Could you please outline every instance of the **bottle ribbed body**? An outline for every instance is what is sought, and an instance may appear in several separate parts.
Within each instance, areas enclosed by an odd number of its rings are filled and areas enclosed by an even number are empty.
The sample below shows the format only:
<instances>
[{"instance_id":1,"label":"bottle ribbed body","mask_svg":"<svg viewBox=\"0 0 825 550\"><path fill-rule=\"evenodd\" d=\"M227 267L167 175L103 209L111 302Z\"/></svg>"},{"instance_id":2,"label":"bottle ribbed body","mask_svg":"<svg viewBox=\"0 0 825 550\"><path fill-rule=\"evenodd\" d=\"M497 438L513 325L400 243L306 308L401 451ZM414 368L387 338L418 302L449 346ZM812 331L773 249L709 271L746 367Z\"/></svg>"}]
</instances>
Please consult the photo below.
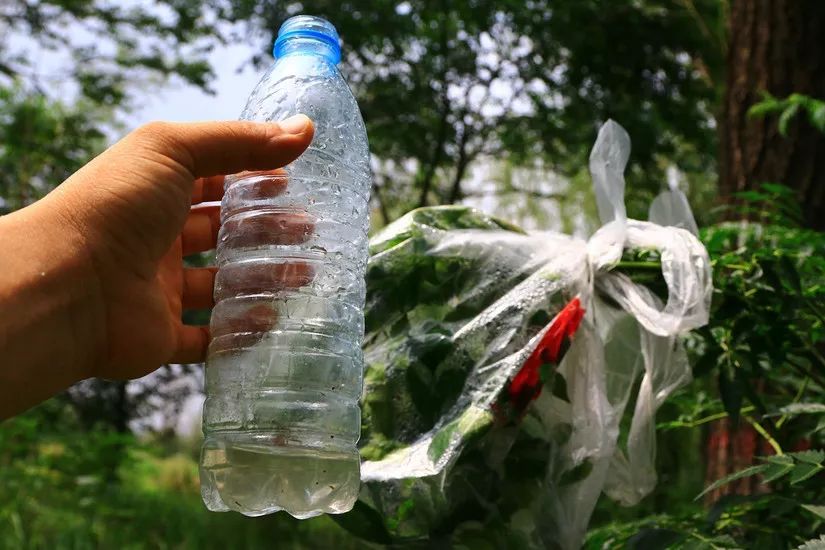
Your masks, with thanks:
<instances>
[{"instance_id":1,"label":"bottle ribbed body","mask_svg":"<svg viewBox=\"0 0 825 550\"><path fill-rule=\"evenodd\" d=\"M360 481L357 442L360 431L360 397L363 367L361 349L364 327L365 272L367 257L368 205L371 182L366 132L356 102L336 66L323 56L297 51L279 58L252 94L241 119L278 122L300 112L312 118L316 132L308 151L283 170L227 178L221 213L222 225L218 238L215 301L210 327L212 335L206 369L206 398L203 421L205 440L201 460L201 480L203 500L211 510L234 510L253 516L284 510L298 518L349 511L357 497Z\"/></svg>"}]
</instances>

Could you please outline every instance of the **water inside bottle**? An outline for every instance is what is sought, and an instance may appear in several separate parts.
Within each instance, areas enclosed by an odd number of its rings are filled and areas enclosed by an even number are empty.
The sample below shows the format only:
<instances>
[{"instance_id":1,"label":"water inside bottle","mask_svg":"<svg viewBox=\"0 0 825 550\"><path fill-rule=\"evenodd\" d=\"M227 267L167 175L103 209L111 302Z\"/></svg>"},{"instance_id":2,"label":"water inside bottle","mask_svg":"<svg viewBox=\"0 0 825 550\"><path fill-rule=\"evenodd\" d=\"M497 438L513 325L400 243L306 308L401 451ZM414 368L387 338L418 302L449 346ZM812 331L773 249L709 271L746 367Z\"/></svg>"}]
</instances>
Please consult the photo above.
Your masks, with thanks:
<instances>
[{"instance_id":1,"label":"water inside bottle","mask_svg":"<svg viewBox=\"0 0 825 550\"><path fill-rule=\"evenodd\" d=\"M202 450L201 475L210 479L203 497L209 509L215 511L233 510L249 516L258 516L285 510L296 518L303 519L327 513L333 514L348 511L357 497L359 485L359 457L357 452L305 449L280 446L271 442L226 443L231 439L225 436L219 439L208 439ZM221 495L232 495L222 499Z\"/></svg>"}]
</instances>

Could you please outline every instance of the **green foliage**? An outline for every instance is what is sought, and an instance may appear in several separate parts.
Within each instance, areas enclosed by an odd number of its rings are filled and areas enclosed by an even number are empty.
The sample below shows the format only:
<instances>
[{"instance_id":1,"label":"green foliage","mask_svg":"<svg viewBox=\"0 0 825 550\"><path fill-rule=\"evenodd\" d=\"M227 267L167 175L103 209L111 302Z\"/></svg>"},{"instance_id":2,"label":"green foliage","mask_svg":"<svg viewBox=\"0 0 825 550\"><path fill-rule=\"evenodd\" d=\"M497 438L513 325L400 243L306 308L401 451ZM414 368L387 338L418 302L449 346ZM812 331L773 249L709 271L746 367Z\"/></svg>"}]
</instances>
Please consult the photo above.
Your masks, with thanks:
<instances>
[{"instance_id":1,"label":"green foliage","mask_svg":"<svg viewBox=\"0 0 825 550\"><path fill-rule=\"evenodd\" d=\"M326 517L300 522L282 514L265 518L246 518L236 514L207 513L200 500L196 460L198 440L189 447L174 446L166 450L159 442L105 429L84 430L70 409L61 400L52 400L25 414L4 422L0 431L0 549L75 548L270 548L275 540L279 548L364 548Z\"/></svg>"},{"instance_id":2,"label":"green foliage","mask_svg":"<svg viewBox=\"0 0 825 550\"><path fill-rule=\"evenodd\" d=\"M778 127L781 134L787 136L790 123L798 115L805 115L809 123L820 131L825 133L825 101L800 94L792 94L786 98L779 99L766 92L763 92L763 100L749 108L748 115L752 117L763 117L767 115L778 114L779 118Z\"/></svg>"},{"instance_id":3,"label":"green foliage","mask_svg":"<svg viewBox=\"0 0 825 550\"><path fill-rule=\"evenodd\" d=\"M730 482L752 476L760 476L762 484L770 484L770 494L722 497L706 514L699 511L681 518L674 514L640 522L635 526L639 531L629 538L629 542L644 540L649 545L644 548L789 548L804 544L805 538L816 534L825 516L825 508L816 504L803 504L806 500L820 503L825 494L825 488L815 476L822 473L825 452L817 449L760 458L761 463L733 473L711 484L697 498ZM606 539L619 541L621 529L628 526L611 526L593 531L590 541ZM657 541L665 541L668 545L659 545ZM810 513L801 513L800 508Z\"/></svg>"},{"instance_id":4,"label":"green foliage","mask_svg":"<svg viewBox=\"0 0 825 550\"><path fill-rule=\"evenodd\" d=\"M383 518L373 509L359 500L355 504L353 509L347 514L332 516L333 520L349 532L363 540L381 544L387 544L392 541L392 537L385 527Z\"/></svg>"},{"instance_id":5,"label":"green foliage","mask_svg":"<svg viewBox=\"0 0 825 550\"><path fill-rule=\"evenodd\" d=\"M17 209L36 200L67 178L103 148L104 138L96 123L94 109L70 108L57 102L51 102L41 95L29 95L19 85L0 89L0 214Z\"/></svg>"},{"instance_id":6,"label":"green foliage","mask_svg":"<svg viewBox=\"0 0 825 550\"><path fill-rule=\"evenodd\" d=\"M122 3L93 0L8 0L0 8L0 111L0 215L22 207L40 198L87 162L106 145L106 130L119 130L117 115L129 110L146 85L156 88L169 78L176 77L191 85L205 89L214 74L205 57L219 37L206 17L208 6L196 0L173 0L148 3Z\"/></svg>"},{"instance_id":7,"label":"green foliage","mask_svg":"<svg viewBox=\"0 0 825 550\"><path fill-rule=\"evenodd\" d=\"M0 86L5 77L24 81L26 92L41 92L57 86L64 92L75 87L81 97L96 105L116 108L126 106L139 88L134 83L147 78L177 76L193 86L205 87L213 72L204 57L211 47L201 39L214 35L214 28L207 22L205 3L194 0L168 0L149 3L114 3L95 0L7 0L0 11L0 32L17 40L0 42ZM58 71L50 72L37 65L40 51L60 52L62 58Z\"/></svg>"},{"instance_id":8,"label":"green foliage","mask_svg":"<svg viewBox=\"0 0 825 550\"><path fill-rule=\"evenodd\" d=\"M712 258L714 270L714 292L710 323L688 338L687 344L693 355L695 382L663 408L659 421L658 437L670 442L675 434L699 436L704 425L723 418L751 424L763 440L782 455L763 457L758 462L712 483L700 494L701 469L691 484L677 487L662 485L636 510L628 510L626 521L614 510L596 515L598 522L589 534L587 548L795 548L818 534L822 527L821 505L825 498L822 472L825 453L819 450L782 453L802 446L823 447L825 368L823 358L825 294L825 234L799 229L798 206L787 188L765 184L760 190L742 195L744 212L759 222L717 224L702 230L702 238ZM726 495L707 510L695 499L736 480L759 475L767 492L748 496ZM672 463L658 462L663 478L698 467L695 445L686 455L677 453ZM638 270L645 266L631 263L628 267Z\"/></svg>"},{"instance_id":9,"label":"green foliage","mask_svg":"<svg viewBox=\"0 0 825 550\"><path fill-rule=\"evenodd\" d=\"M825 279L825 238L822 234L798 228L799 210L789 189L767 183L761 190L741 194L743 212L762 223L722 224L708 228L703 233L703 239L713 260L715 289L710 324L697 332L695 375L716 377L724 407L735 422L746 402L761 416L784 409L785 419L791 412L781 407L791 406L806 395L821 395L825 382L821 373L825 367L825 361L819 348L825 336L825 287L821 284ZM768 415L766 429L775 436L781 423ZM801 435L784 430L781 443L788 444ZM760 387L771 387L771 392L761 392Z\"/></svg>"},{"instance_id":10,"label":"green foliage","mask_svg":"<svg viewBox=\"0 0 825 550\"><path fill-rule=\"evenodd\" d=\"M817 536L823 521L814 514L810 513L794 499L775 495L733 496L724 497L707 511L698 508L690 513L667 512L651 515L635 521L610 524L592 529L589 533L585 548L594 550L599 549L635 548L649 550L669 548L678 549L732 549L751 548L790 549L804 543L808 538Z\"/></svg>"},{"instance_id":11,"label":"green foliage","mask_svg":"<svg viewBox=\"0 0 825 550\"><path fill-rule=\"evenodd\" d=\"M523 166L541 158L545 170L538 181L515 187L502 182L498 190L504 200L517 196L540 199L552 182L549 171L575 179L584 167L599 124L610 118L620 121L633 137L634 150L629 171L634 185L629 188L632 215L640 216L664 181L664 169L671 163L700 181L713 172L716 147L712 119L722 78L723 7L716 1L666 2L607 2L594 0L480 1L313 0L277 2L240 0L219 3L220 17L246 24L250 36L265 36L259 51L268 53L281 20L298 12L324 15L336 24L345 46L342 70L353 85L367 124L372 152L382 161L377 174L377 195L388 222L416 206L453 202L477 191L469 182L471 168L491 159ZM261 55L256 60L266 62L269 56Z\"/></svg>"},{"instance_id":12,"label":"green foliage","mask_svg":"<svg viewBox=\"0 0 825 550\"><path fill-rule=\"evenodd\" d=\"M790 474L790 484L795 485L821 472L825 469L822 464L825 459L825 451L802 451L800 452L767 457L762 459L764 463L749 467L719 479L706 488L697 498L697 499L714 490L736 480L757 475L762 475L762 483L771 483Z\"/></svg>"}]
</instances>

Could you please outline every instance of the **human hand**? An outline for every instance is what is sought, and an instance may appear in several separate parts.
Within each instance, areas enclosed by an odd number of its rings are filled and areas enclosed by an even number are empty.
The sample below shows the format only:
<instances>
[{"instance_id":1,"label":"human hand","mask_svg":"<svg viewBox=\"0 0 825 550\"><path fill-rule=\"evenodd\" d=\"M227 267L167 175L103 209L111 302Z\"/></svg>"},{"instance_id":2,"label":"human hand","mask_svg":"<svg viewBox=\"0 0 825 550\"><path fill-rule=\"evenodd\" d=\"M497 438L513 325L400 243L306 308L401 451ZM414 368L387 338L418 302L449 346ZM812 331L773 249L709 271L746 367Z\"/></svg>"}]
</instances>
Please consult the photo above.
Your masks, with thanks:
<instances>
[{"instance_id":1,"label":"human hand","mask_svg":"<svg viewBox=\"0 0 825 550\"><path fill-rule=\"evenodd\" d=\"M224 175L249 170L270 170L288 164L302 153L312 139L313 127L308 118L299 115L281 123L222 122L189 124L154 123L140 128L100 155L35 206L39 207L39 219L60 224L66 242L78 249L85 288L84 332L93 335L80 378L95 376L121 379L141 376L168 362L197 362L203 360L209 337L207 327L184 326L181 321L181 310L211 306L215 268L183 269L182 256L214 248L219 224L219 207L197 204L222 199Z\"/></svg>"}]
</instances>

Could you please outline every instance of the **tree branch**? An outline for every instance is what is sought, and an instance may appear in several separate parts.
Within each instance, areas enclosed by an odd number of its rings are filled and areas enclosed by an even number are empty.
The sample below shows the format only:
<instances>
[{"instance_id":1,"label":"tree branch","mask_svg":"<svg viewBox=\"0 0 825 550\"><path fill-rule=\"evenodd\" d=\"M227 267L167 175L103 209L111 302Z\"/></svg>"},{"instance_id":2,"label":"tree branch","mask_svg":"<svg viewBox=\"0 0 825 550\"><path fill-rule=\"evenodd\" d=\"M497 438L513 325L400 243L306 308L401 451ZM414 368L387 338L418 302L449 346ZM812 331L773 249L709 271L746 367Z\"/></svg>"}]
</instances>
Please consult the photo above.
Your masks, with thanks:
<instances>
[{"instance_id":1,"label":"tree branch","mask_svg":"<svg viewBox=\"0 0 825 550\"><path fill-rule=\"evenodd\" d=\"M374 183L372 188L373 190L373 196L378 204L378 208L382 218L383 225L386 225L390 223L390 218L383 196L381 187Z\"/></svg>"},{"instance_id":2,"label":"tree branch","mask_svg":"<svg viewBox=\"0 0 825 550\"><path fill-rule=\"evenodd\" d=\"M442 99L442 107L440 111L441 118L437 136L432 153L432 157L425 174L421 181L421 193L417 206L422 207L427 205L427 200L437 168L440 164L442 158L448 130L449 103L446 90L446 82L443 80L444 88Z\"/></svg>"},{"instance_id":3,"label":"tree branch","mask_svg":"<svg viewBox=\"0 0 825 550\"><path fill-rule=\"evenodd\" d=\"M443 64L440 78L442 87L441 94L440 122L438 132L432 153L431 161L421 182L421 192L417 207L426 206L433 179L437 168L440 164L442 159L447 135L450 106L448 95L448 86L447 82L448 62L447 17L447 4L442 0L442 21L440 37L440 52Z\"/></svg>"},{"instance_id":4,"label":"tree branch","mask_svg":"<svg viewBox=\"0 0 825 550\"><path fill-rule=\"evenodd\" d=\"M471 160L467 157L465 149L467 143L462 143L460 147L459 156L452 184L450 193L448 197L448 204L453 204L462 198L463 194L461 186L465 172ZM465 142L464 138L462 136L462 142Z\"/></svg>"}]
</instances>

